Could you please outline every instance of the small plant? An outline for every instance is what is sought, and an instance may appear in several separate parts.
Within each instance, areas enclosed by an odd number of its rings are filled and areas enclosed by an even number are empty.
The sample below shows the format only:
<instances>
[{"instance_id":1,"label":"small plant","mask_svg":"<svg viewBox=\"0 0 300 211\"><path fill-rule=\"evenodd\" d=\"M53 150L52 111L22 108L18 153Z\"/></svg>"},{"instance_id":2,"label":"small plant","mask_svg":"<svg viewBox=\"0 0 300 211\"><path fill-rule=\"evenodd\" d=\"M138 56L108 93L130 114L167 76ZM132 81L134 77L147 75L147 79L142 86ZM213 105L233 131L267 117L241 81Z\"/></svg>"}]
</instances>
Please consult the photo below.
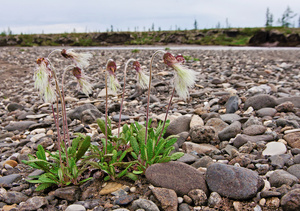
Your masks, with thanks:
<instances>
[{"instance_id":1,"label":"small plant","mask_svg":"<svg viewBox=\"0 0 300 211\"><path fill-rule=\"evenodd\" d=\"M170 48L168 47L166 47L165 50L166 51L170 50Z\"/></svg>"},{"instance_id":2,"label":"small plant","mask_svg":"<svg viewBox=\"0 0 300 211\"><path fill-rule=\"evenodd\" d=\"M56 152L53 154L49 151L46 152L50 155L48 160L44 148L40 145L38 145L38 149L36 153L36 157L29 155L29 160L27 161L23 160L22 162L36 169L40 169L46 172L41 175L35 176L31 176L32 180L27 180L28 182L33 183L37 183L41 184L35 189L38 191L45 189L51 186L56 185L60 187L67 186L71 184L78 185L83 183L93 178L87 178L82 180L82 173L88 169L84 167L84 164L79 162L86 152L90 146L90 137L79 134L79 136L72 141L72 146L66 150L62 145L62 152ZM62 159L62 165L60 165L60 159ZM67 156L69 165L66 165L67 161Z\"/></svg>"},{"instance_id":3,"label":"small plant","mask_svg":"<svg viewBox=\"0 0 300 211\"><path fill-rule=\"evenodd\" d=\"M130 52L135 53L139 53L141 51L138 49L134 49Z\"/></svg>"}]
</instances>

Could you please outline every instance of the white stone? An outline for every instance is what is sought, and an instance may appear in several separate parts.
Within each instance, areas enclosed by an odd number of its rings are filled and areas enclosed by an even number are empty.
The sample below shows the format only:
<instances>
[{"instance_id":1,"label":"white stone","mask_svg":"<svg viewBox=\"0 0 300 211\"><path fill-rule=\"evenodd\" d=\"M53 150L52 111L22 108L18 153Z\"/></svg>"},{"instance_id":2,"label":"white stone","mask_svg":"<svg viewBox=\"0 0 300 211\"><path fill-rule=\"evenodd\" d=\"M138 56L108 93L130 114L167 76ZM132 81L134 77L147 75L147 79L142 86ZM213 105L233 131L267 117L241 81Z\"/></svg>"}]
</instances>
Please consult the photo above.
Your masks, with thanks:
<instances>
[{"instance_id":1,"label":"white stone","mask_svg":"<svg viewBox=\"0 0 300 211\"><path fill-rule=\"evenodd\" d=\"M98 95L98 98L105 97L106 95L106 89L102 89ZM116 96L116 93L109 89L108 90L108 96Z\"/></svg>"},{"instance_id":2,"label":"white stone","mask_svg":"<svg viewBox=\"0 0 300 211\"><path fill-rule=\"evenodd\" d=\"M69 205L66 209L65 211L86 211L86 208L84 206L77 204L71 204L73 205Z\"/></svg>"},{"instance_id":3,"label":"white stone","mask_svg":"<svg viewBox=\"0 0 300 211\"><path fill-rule=\"evenodd\" d=\"M284 143L280 142L276 142L272 141L274 142L270 142L266 144L266 148L267 149L263 150L262 155L268 155L272 156L273 155L277 155L284 154L287 150L287 149Z\"/></svg>"},{"instance_id":4,"label":"white stone","mask_svg":"<svg viewBox=\"0 0 300 211\"><path fill-rule=\"evenodd\" d=\"M43 133L46 133L46 129L44 128L38 128L33 130L29 133L32 135Z\"/></svg>"},{"instance_id":5,"label":"white stone","mask_svg":"<svg viewBox=\"0 0 300 211\"><path fill-rule=\"evenodd\" d=\"M202 118L198 115L193 115L191 119L190 125L190 129L191 128L195 126L204 126L204 122Z\"/></svg>"},{"instance_id":6,"label":"white stone","mask_svg":"<svg viewBox=\"0 0 300 211\"><path fill-rule=\"evenodd\" d=\"M36 115L27 115L26 118L31 119L38 119L48 116L48 114L38 114Z\"/></svg>"},{"instance_id":7,"label":"white stone","mask_svg":"<svg viewBox=\"0 0 300 211\"><path fill-rule=\"evenodd\" d=\"M41 138L46 136L46 134L44 133L39 133L41 134L37 134L30 138L31 143L32 142L36 142Z\"/></svg>"},{"instance_id":8,"label":"white stone","mask_svg":"<svg viewBox=\"0 0 300 211\"><path fill-rule=\"evenodd\" d=\"M285 134L294 133L295 132L299 132L300 130L300 128L296 128L298 129L293 129L284 131Z\"/></svg>"}]
</instances>

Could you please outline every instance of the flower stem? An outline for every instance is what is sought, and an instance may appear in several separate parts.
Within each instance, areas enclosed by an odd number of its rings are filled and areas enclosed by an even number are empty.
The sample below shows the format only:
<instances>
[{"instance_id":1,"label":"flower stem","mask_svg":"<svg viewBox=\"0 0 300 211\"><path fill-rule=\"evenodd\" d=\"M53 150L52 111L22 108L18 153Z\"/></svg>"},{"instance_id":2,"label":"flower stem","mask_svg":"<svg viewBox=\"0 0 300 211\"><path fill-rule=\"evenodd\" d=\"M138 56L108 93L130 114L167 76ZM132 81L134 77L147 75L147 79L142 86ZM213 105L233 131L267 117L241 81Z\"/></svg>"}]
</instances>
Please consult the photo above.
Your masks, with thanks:
<instances>
[{"instance_id":1,"label":"flower stem","mask_svg":"<svg viewBox=\"0 0 300 211\"><path fill-rule=\"evenodd\" d=\"M172 99L174 95L175 91L175 86L172 91L172 94L168 105L165 117L163 124L163 126L159 136L157 140L157 143L155 144L158 144L164 130L165 124L167 120L168 113L172 102Z\"/></svg>"},{"instance_id":2,"label":"flower stem","mask_svg":"<svg viewBox=\"0 0 300 211\"><path fill-rule=\"evenodd\" d=\"M126 81L126 74L128 66L130 62L135 61L135 59L129 59L126 64L124 70L124 81L123 86L122 97L120 107L119 117L118 128L118 139L119 137L120 130L121 120L121 116L123 104L125 91Z\"/></svg>"},{"instance_id":3,"label":"flower stem","mask_svg":"<svg viewBox=\"0 0 300 211\"><path fill-rule=\"evenodd\" d=\"M107 153L107 148L108 140L108 136L107 131L108 131L107 127L108 109L108 93L107 78L107 70L105 73L105 83L106 99L105 114L105 156Z\"/></svg>"},{"instance_id":4,"label":"flower stem","mask_svg":"<svg viewBox=\"0 0 300 211\"><path fill-rule=\"evenodd\" d=\"M152 66L154 58L158 53L164 53L162 54L166 53L166 52L162 50L159 50L157 51L153 54L150 62L149 79L148 95L147 102L146 117L146 121L145 125L146 129L145 134L145 144L147 144L148 129L149 113L150 96L151 85L152 77Z\"/></svg>"},{"instance_id":5,"label":"flower stem","mask_svg":"<svg viewBox=\"0 0 300 211\"><path fill-rule=\"evenodd\" d=\"M54 121L56 126L57 132L58 147L59 151L59 156L61 169L63 169L63 165L62 161L61 152L62 151L61 148L61 139L59 126L58 119L55 114L53 104L51 105Z\"/></svg>"}]
</instances>

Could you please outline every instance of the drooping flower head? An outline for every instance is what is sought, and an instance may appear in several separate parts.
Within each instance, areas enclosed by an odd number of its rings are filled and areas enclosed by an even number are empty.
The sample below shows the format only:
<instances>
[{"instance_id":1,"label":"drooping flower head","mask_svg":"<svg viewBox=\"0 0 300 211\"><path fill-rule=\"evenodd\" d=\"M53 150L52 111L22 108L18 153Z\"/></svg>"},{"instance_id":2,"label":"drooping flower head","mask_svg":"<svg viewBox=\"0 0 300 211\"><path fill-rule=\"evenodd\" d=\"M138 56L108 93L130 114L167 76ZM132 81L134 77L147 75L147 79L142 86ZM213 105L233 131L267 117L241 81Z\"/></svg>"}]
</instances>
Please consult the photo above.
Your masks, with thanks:
<instances>
[{"instance_id":1,"label":"drooping flower head","mask_svg":"<svg viewBox=\"0 0 300 211\"><path fill-rule=\"evenodd\" d=\"M116 63L112 60L111 59L107 62L106 69L109 74L108 73L109 77L109 81L108 86L112 91L116 93L117 89L121 87L116 77L115 76L115 72L117 68Z\"/></svg>"},{"instance_id":2,"label":"drooping flower head","mask_svg":"<svg viewBox=\"0 0 300 211\"><path fill-rule=\"evenodd\" d=\"M88 82L88 78L84 75L86 74L83 74L82 69L78 67L74 67L72 70L73 77L74 76L75 76L77 80L78 84L78 85L85 95L89 96L89 95L92 91L92 87L89 81Z\"/></svg>"},{"instance_id":3,"label":"drooping flower head","mask_svg":"<svg viewBox=\"0 0 300 211\"><path fill-rule=\"evenodd\" d=\"M180 54L175 57L178 62L182 64L186 63L185 62L185 61L184 57Z\"/></svg>"},{"instance_id":4,"label":"drooping flower head","mask_svg":"<svg viewBox=\"0 0 300 211\"><path fill-rule=\"evenodd\" d=\"M65 50L67 49L63 49L61 52L61 55L65 58L70 59L74 61L76 65L77 66L81 68L87 68L85 67L89 66L89 60L91 59L92 55L93 54L87 53L76 53L71 49Z\"/></svg>"},{"instance_id":5,"label":"drooping flower head","mask_svg":"<svg viewBox=\"0 0 300 211\"><path fill-rule=\"evenodd\" d=\"M139 84L140 84L143 89L147 88L147 87L149 84L149 76L147 76L141 68L141 66L139 62L138 61L134 61L133 64L133 68L136 70Z\"/></svg>"},{"instance_id":6,"label":"drooping flower head","mask_svg":"<svg viewBox=\"0 0 300 211\"><path fill-rule=\"evenodd\" d=\"M174 82L175 89L179 96L183 98L183 99L187 99L189 97L189 93L188 88L190 88L194 86L197 73L193 70L187 68L181 65L185 62L183 56L179 55L178 55L176 59L171 53L165 53L163 57L164 61L165 64L174 69L176 73L175 77Z\"/></svg>"},{"instance_id":7,"label":"drooping flower head","mask_svg":"<svg viewBox=\"0 0 300 211\"><path fill-rule=\"evenodd\" d=\"M55 91L53 86L51 85L52 73L52 72L49 60L46 58L40 58L36 60L37 66L37 67L34 73L34 79L35 81L34 86L37 90L38 88L39 93L43 98L45 102L47 102L51 103L55 101L56 97Z\"/></svg>"}]
</instances>

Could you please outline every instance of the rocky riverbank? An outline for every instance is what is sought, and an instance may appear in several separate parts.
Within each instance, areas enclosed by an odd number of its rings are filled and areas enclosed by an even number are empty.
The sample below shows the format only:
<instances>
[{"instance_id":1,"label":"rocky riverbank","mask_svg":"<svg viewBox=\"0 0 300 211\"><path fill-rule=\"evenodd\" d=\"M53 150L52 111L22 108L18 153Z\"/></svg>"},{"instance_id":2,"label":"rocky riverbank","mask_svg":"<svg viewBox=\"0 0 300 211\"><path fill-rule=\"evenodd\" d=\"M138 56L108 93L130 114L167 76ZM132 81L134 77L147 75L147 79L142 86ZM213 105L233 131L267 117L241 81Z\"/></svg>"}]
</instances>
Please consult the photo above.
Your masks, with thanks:
<instances>
[{"instance_id":1,"label":"rocky riverbank","mask_svg":"<svg viewBox=\"0 0 300 211\"><path fill-rule=\"evenodd\" d=\"M0 53L0 156L1 160L0 171L0 206L4 210L164 210L290 210L300 210L300 75L299 50L268 50L173 50L170 46L170 53L181 54L191 59L186 62L187 67L198 72L195 87L190 90L190 99L186 102L174 95L169 116L171 123L167 131L168 135L180 135L175 146L177 151L181 151L186 154L177 161L153 165L148 168L145 176L141 176L138 181L119 180L107 182L103 182L103 172L95 171L88 172L94 179L80 186L59 187L42 192L35 192L36 186L25 181L29 174L41 174L20 161L28 158L28 154L35 154L38 143L51 151L56 150L56 131L50 105L43 103L34 87L33 75L36 58L45 57L53 50L45 47L24 48L10 47L2 47ZM89 67L85 70L93 86L93 93L88 97L77 90L75 80L68 74L66 78L66 97L70 135L79 132L92 135L92 142L98 142L103 135L95 122L96 118L104 118L104 76L103 69L108 59L113 58L118 65L117 77L121 82L125 63L130 58L138 59L144 71L148 71L150 60L154 50L142 50L138 51L109 49L111 50L91 50L93 58ZM153 79L152 99L150 115L153 119L153 126L164 117L164 113L170 97L174 73L163 64L163 59L157 56L155 60ZM145 122L146 100L146 91L136 85L136 77L133 71L128 71L122 123ZM119 96L110 96L109 101L109 115L116 129L120 102ZM70 63L58 55L53 55L58 71Z\"/></svg>"}]
</instances>

